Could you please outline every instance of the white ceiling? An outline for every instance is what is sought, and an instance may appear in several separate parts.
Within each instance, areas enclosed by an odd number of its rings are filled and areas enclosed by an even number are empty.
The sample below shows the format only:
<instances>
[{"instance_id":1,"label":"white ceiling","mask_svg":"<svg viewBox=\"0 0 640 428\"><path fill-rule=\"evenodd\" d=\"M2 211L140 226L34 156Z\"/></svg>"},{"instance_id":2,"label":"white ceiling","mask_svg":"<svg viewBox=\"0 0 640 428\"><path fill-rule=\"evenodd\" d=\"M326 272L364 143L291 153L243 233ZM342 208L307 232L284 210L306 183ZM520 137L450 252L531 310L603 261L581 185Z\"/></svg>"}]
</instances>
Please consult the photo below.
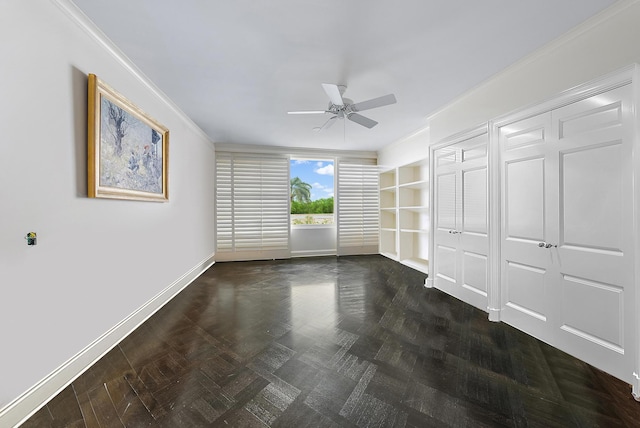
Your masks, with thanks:
<instances>
[{"instance_id":1,"label":"white ceiling","mask_svg":"<svg viewBox=\"0 0 640 428\"><path fill-rule=\"evenodd\" d=\"M319 1L297 0L162 0L73 0L76 5L162 90L215 142L357 150L376 150L425 126L427 117L448 102L612 4L616 0L325 0ZM330 115L287 115L288 110L323 110L329 101L320 83L347 84L345 96L357 102L394 92L398 103L360 113L379 122L375 128L368 129L349 121L341 121L326 131L314 132L313 128L322 125Z\"/></svg>"}]
</instances>

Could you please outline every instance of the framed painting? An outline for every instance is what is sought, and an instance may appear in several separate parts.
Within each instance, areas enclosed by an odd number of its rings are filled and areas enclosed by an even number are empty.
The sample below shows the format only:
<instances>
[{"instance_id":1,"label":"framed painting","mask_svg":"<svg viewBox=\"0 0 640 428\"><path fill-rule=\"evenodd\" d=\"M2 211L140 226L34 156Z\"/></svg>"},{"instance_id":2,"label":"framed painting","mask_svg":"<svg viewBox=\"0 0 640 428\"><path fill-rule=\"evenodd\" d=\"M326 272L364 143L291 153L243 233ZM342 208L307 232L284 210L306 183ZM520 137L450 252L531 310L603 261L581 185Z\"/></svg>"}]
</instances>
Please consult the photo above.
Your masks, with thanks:
<instances>
[{"instance_id":1,"label":"framed painting","mask_svg":"<svg viewBox=\"0 0 640 428\"><path fill-rule=\"evenodd\" d=\"M93 74L89 74L88 85L88 197L93 198L108 198L167 202L168 198L168 157L169 131Z\"/></svg>"}]
</instances>

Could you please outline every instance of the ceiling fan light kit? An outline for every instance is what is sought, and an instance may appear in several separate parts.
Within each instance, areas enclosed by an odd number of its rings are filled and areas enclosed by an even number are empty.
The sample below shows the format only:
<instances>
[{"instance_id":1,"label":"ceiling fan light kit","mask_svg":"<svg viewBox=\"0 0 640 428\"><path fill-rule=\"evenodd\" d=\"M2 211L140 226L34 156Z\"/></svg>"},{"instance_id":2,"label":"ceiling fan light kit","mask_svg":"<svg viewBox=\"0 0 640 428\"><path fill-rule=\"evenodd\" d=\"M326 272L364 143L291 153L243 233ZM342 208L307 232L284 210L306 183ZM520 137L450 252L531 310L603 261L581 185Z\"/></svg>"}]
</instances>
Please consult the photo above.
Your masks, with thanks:
<instances>
[{"instance_id":1,"label":"ceiling fan light kit","mask_svg":"<svg viewBox=\"0 0 640 428\"><path fill-rule=\"evenodd\" d=\"M324 83L321 85L330 100L327 110L289 111L288 114L323 114L328 113L333 115L320 127L312 128L316 131L321 131L330 127L335 121L335 119L344 119L345 117L353 122L368 128L372 128L379 123L358 113L355 113L392 104L397 102L394 94L390 94L353 104L352 100L342 97L347 87L343 85L328 84Z\"/></svg>"}]
</instances>

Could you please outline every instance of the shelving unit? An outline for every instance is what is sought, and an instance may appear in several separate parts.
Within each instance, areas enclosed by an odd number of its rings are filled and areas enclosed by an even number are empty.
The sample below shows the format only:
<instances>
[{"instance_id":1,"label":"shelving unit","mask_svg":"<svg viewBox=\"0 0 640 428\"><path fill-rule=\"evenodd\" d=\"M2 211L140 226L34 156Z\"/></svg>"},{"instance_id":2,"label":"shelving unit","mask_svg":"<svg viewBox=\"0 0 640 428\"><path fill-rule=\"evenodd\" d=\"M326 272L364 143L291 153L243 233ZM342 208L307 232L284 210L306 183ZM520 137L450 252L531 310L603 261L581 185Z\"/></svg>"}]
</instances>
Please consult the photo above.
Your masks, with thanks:
<instances>
[{"instance_id":1,"label":"shelving unit","mask_svg":"<svg viewBox=\"0 0 640 428\"><path fill-rule=\"evenodd\" d=\"M397 238L397 203L396 170L394 169L380 173L380 252L387 257L396 260L398 259Z\"/></svg>"},{"instance_id":2,"label":"shelving unit","mask_svg":"<svg viewBox=\"0 0 640 428\"><path fill-rule=\"evenodd\" d=\"M429 170L427 159L385 171L380 174L380 253L422 272L428 273L429 222Z\"/></svg>"}]
</instances>

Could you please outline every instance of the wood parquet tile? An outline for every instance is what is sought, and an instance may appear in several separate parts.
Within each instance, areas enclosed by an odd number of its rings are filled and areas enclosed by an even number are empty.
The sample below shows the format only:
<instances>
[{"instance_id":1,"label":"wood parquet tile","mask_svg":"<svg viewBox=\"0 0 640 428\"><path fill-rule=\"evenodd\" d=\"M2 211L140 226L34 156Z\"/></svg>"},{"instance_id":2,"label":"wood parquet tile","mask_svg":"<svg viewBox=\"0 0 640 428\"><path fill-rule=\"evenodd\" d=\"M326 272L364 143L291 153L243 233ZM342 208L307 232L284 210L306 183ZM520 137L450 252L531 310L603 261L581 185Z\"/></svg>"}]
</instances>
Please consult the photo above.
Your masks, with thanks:
<instances>
[{"instance_id":1,"label":"wood parquet tile","mask_svg":"<svg viewBox=\"0 0 640 428\"><path fill-rule=\"evenodd\" d=\"M217 263L23 424L23 428L120 427L488 427L640 427L640 404L633 399L628 385L504 324L488 322L487 314L433 289L423 289L424 275L381 256L355 256L247 262Z\"/></svg>"}]
</instances>

